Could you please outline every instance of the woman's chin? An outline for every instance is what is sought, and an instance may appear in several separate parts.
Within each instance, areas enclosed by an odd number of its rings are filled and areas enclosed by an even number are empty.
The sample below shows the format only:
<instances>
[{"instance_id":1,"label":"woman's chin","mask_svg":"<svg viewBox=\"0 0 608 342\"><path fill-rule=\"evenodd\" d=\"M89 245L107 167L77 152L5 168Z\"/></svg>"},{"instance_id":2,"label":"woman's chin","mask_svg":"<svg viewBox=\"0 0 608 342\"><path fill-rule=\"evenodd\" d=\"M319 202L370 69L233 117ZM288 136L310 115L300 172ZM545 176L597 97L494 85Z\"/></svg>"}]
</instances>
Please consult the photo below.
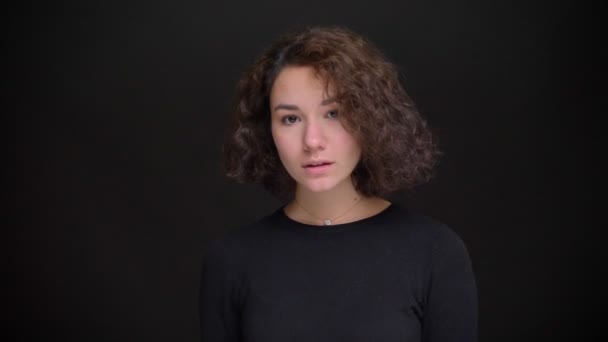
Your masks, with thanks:
<instances>
[{"instance_id":1,"label":"woman's chin","mask_svg":"<svg viewBox=\"0 0 608 342\"><path fill-rule=\"evenodd\" d=\"M324 179L308 180L304 182L298 183L298 187L302 190L312 193L320 194L330 192L339 188L341 183L337 182L333 179L328 179Z\"/></svg>"}]
</instances>

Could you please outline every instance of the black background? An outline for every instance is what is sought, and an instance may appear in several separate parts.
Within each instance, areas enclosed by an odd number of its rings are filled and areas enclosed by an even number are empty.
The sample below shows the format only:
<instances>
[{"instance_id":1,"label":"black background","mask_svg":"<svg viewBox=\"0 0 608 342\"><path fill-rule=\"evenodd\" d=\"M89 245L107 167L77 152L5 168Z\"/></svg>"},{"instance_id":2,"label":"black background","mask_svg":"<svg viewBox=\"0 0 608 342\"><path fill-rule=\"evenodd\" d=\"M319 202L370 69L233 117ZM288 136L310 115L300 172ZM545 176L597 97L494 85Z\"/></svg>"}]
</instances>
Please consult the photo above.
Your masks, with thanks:
<instances>
[{"instance_id":1,"label":"black background","mask_svg":"<svg viewBox=\"0 0 608 342\"><path fill-rule=\"evenodd\" d=\"M14 137L16 152L7 154L10 166L4 167L6 204L4 251L5 289L4 322L12 340L119 341L197 341L197 299L200 266L206 241L267 214L281 204L257 186L233 184L220 171L220 149L229 118L234 86L242 71L280 33L297 25L345 25L374 41L401 69L408 91L439 137L444 154L435 180L410 193L398 193L390 199L407 204L450 225L467 243L477 276L480 301L480 336L482 341L513 341L564 340L595 337L588 324L595 315L595 295L589 287L595 225L586 213L592 192L589 144L594 141L590 102L600 91L590 85L597 62L585 43L593 29L592 8L573 1L455 1L291 2L274 0L253 2L72 1L22 5L4 12L10 19L4 22L5 71L2 97L8 100L3 121L10 141Z\"/></svg>"}]
</instances>

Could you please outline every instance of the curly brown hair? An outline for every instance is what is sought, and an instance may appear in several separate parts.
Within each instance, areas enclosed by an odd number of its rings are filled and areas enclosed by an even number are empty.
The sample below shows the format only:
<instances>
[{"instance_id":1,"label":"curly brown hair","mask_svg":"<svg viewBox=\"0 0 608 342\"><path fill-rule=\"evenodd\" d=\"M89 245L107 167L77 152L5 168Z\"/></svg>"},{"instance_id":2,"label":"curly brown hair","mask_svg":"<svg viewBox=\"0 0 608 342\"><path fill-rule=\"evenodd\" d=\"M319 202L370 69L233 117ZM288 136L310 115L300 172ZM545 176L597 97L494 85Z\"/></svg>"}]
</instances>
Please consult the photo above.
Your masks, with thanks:
<instances>
[{"instance_id":1,"label":"curly brown hair","mask_svg":"<svg viewBox=\"0 0 608 342\"><path fill-rule=\"evenodd\" d=\"M295 182L286 171L279 158L271 133L269 98L272 85L280 71L287 66L310 66L327 84L331 82L335 89L335 97L341 108L341 119L346 129L355 137L361 148L361 158L352 175L353 183L358 192L365 196L384 196L398 189L409 188L427 181L431 176L439 153L436 140L401 84L397 68L369 41L348 29L339 27L313 27L299 30L283 35L260 56L244 74L237 85L235 122L224 146L224 167L228 176L242 182L262 183L265 188L279 198L287 198L295 192Z\"/></svg>"}]
</instances>

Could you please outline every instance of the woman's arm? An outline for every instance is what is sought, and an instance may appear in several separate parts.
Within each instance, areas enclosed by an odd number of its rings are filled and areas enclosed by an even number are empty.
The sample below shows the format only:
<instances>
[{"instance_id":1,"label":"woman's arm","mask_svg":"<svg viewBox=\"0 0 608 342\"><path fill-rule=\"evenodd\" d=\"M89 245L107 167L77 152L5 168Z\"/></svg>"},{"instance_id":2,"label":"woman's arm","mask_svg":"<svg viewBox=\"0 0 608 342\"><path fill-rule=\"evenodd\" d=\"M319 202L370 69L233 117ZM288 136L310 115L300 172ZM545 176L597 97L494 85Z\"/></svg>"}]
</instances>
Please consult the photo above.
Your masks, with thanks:
<instances>
[{"instance_id":1,"label":"woman's arm","mask_svg":"<svg viewBox=\"0 0 608 342\"><path fill-rule=\"evenodd\" d=\"M240 341L240 317L236 297L237 293L235 284L239 283L235 276L235 271L231 265L228 258L217 241L213 241L208 247L203 263L200 287L199 308L201 335L202 342L236 342Z\"/></svg>"},{"instance_id":2,"label":"woman's arm","mask_svg":"<svg viewBox=\"0 0 608 342\"><path fill-rule=\"evenodd\" d=\"M429 283L423 323L423 342L477 342L478 305L477 294L475 279L470 259L466 248L462 240L448 227L442 226L435 239L432 260L432 268Z\"/></svg>"}]
</instances>

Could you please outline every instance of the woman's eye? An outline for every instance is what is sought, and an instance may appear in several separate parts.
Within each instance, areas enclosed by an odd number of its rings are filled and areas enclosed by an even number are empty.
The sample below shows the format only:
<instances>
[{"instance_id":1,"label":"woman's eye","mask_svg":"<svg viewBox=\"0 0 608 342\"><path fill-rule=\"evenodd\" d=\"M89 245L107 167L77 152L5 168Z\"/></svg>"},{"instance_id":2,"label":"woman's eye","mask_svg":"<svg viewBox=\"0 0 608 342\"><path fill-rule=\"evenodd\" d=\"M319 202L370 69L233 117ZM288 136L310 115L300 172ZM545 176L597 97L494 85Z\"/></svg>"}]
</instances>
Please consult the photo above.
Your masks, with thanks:
<instances>
[{"instance_id":1,"label":"woman's eye","mask_svg":"<svg viewBox=\"0 0 608 342\"><path fill-rule=\"evenodd\" d=\"M296 123L299 120L297 116L293 115L287 115L283 117L282 121L284 124L288 124L288 125Z\"/></svg>"},{"instance_id":2,"label":"woman's eye","mask_svg":"<svg viewBox=\"0 0 608 342\"><path fill-rule=\"evenodd\" d=\"M338 116L338 111L336 110L332 110L334 111L329 111L327 114L328 117L333 118L337 118Z\"/></svg>"}]
</instances>

